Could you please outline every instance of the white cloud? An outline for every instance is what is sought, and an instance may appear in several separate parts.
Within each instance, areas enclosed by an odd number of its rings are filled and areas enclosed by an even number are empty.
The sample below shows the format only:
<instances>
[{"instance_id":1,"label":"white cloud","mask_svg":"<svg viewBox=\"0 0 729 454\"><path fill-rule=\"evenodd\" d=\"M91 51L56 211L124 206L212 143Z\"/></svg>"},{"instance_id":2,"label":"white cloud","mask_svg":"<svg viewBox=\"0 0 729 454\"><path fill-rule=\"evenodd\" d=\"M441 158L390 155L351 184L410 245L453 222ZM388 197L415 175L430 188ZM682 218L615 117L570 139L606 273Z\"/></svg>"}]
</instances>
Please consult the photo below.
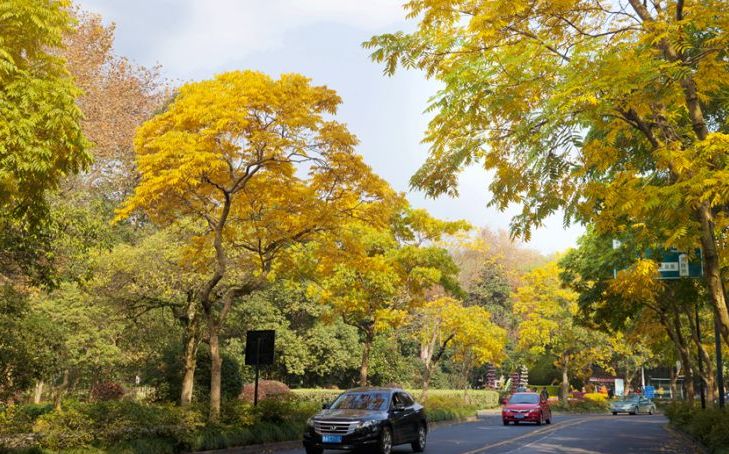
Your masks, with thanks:
<instances>
[{"instance_id":1,"label":"white cloud","mask_svg":"<svg viewBox=\"0 0 729 454\"><path fill-rule=\"evenodd\" d=\"M180 0L173 2L166 0L147 1L131 0L126 4L110 0L81 0L82 5L105 15L118 23L119 27L130 27L146 32L155 27L156 40L146 40L140 33L129 46L139 50L145 55L143 64L155 63L157 59L171 72L181 76L191 75L204 68L210 68L212 62L221 67L257 52L266 52L283 46L286 35L302 28L323 24L337 24L373 32L402 22L405 15L399 0Z\"/></svg>"}]
</instances>

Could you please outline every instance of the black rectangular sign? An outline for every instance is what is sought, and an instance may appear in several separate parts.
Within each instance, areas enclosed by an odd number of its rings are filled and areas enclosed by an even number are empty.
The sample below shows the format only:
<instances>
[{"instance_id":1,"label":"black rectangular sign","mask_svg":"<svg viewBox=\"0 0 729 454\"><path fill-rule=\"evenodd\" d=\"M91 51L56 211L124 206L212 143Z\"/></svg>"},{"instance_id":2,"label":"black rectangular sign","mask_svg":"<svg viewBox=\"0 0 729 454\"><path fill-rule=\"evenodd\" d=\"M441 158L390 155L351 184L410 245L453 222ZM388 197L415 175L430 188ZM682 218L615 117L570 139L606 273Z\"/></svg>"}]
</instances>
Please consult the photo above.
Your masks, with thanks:
<instances>
[{"instance_id":1,"label":"black rectangular sign","mask_svg":"<svg viewBox=\"0 0 729 454\"><path fill-rule=\"evenodd\" d=\"M245 365L269 365L273 364L274 358L275 330L256 330L254 331L247 331L245 355Z\"/></svg>"}]
</instances>

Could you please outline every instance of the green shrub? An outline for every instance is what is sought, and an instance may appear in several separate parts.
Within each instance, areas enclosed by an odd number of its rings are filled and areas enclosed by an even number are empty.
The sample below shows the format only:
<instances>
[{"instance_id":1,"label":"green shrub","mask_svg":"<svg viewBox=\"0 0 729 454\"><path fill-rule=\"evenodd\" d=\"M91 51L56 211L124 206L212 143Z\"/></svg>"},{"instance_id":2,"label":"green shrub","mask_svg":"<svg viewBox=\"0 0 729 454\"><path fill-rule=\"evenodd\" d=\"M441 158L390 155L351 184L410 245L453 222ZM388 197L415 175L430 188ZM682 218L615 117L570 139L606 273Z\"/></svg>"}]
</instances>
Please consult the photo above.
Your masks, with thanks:
<instances>
[{"instance_id":1,"label":"green shrub","mask_svg":"<svg viewBox=\"0 0 729 454\"><path fill-rule=\"evenodd\" d=\"M50 404L24 404L20 405L14 405L0 406L0 435L19 433L28 433L32 431L33 424L39 417L52 411L54 406Z\"/></svg>"},{"instance_id":2,"label":"green shrub","mask_svg":"<svg viewBox=\"0 0 729 454\"><path fill-rule=\"evenodd\" d=\"M75 408L71 408L64 410L54 411L43 415L38 418L34 425L33 430L42 434L42 446L54 449L74 448L90 446L94 438L94 421L87 415Z\"/></svg>"}]
</instances>

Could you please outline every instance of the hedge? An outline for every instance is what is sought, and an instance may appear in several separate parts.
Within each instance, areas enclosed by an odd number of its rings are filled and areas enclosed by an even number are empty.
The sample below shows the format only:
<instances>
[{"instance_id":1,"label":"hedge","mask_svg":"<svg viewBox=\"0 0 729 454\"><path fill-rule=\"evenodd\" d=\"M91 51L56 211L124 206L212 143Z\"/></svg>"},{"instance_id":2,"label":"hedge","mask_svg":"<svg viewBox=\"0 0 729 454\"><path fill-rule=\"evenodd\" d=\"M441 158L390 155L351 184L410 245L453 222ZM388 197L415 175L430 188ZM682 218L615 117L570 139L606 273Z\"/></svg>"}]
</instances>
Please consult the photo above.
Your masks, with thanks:
<instances>
[{"instance_id":1,"label":"hedge","mask_svg":"<svg viewBox=\"0 0 729 454\"><path fill-rule=\"evenodd\" d=\"M464 394L463 390L432 389L427 391L429 397L436 397L450 400L457 403L475 407L478 409L490 409L500 407L499 392L491 390L469 390ZM309 401L314 402L320 405L334 401L344 390L318 389L311 389L293 389L292 392L303 399ZM422 394L422 390L416 389L406 390L419 400Z\"/></svg>"}]
</instances>

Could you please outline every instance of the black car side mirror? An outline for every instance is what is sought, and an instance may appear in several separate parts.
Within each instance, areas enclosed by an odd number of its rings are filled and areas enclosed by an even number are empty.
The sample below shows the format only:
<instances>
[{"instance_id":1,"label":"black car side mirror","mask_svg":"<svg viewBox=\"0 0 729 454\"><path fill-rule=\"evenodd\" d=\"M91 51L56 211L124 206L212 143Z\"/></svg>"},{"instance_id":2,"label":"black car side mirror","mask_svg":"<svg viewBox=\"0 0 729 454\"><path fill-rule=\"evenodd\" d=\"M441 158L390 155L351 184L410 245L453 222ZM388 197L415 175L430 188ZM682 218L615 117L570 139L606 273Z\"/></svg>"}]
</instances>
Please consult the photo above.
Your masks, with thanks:
<instances>
[{"instance_id":1,"label":"black car side mirror","mask_svg":"<svg viewBox=\"0 0 729 454\"><path fill-rule=\"evenodd\" d=\"M329 409L331 406L331 404L327 403L323 403L322 405L322 409Z\"/></svg>"},{"instance_id":2,"label":"black car side mirror","mask_svg":"<svg viewBox=\"0 0 729 454\"><path fill-rule=\"evenodd\" d=\"M404 411L405 409L405 405L400 403L401 404L395 404L393 408L393 411L398 412Z\"/></svg>"}]
</instances>

